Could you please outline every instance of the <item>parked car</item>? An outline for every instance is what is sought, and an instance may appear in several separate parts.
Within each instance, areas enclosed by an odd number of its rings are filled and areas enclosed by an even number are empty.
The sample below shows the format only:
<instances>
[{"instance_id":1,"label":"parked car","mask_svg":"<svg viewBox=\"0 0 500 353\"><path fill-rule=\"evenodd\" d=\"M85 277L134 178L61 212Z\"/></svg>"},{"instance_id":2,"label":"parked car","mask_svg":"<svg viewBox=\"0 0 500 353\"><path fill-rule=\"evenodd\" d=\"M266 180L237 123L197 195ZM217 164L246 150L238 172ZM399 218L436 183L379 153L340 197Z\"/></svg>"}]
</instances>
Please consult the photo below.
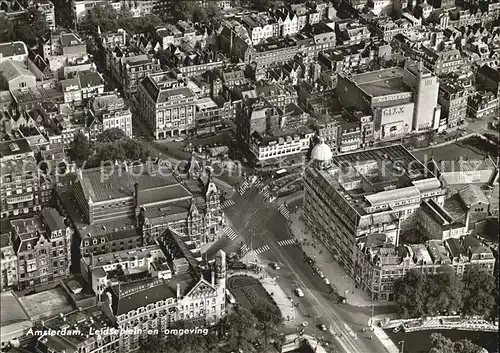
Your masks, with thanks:
<instances>
[{"instance_id":1,"label":"parked car","mask_svg":"<svg viewBox=\"0 0 500 353\"><path fill-rule=\"evenodd\" d=\"M326 331L327 329L326 325L322 324L321 325L320 323L319 328L321 331Z\"/></svg>"},{"instance_id":2,"label":"parked car","mask_svg":"<svg viewBox=\"0 0 500 353\"><path fill-rule=\"evenodd\" d=\"M274 270L279 270L280 268L279 264L277 263L272 263L271 266Z\"/></svg>"},{"instance_id":3,"label":"parked car","mask_svg":"<svg viewBox=\"0 0 500 353\"><path fill-rule=\"evenodd\" d=\"M298 288L297 287L294 291L297 296L300 297L304 297L304 293L303 293L302 289Z\"/></svg>"},{"instance_id":4,"label":"parked car","mask_svg":"<svg viewBox=\"0 0 500 353\"><path fill-rule=\"evenodd\" d=\"M308 322L306 321L305 321L301 323L301 326L305 327L308 326Z\"/></svg>"},{"instance_id":5,"label":"parked car","mask_svg":"<svg viewBox=\"0 0 500 353\"><path fill-rule=\"evenodd\" d=\"M325 284L329 285L331 283L329 279L325 277L323 280Z\"/></svg>"},{"instance_id":6,"label":"parked car","mask_svg":"<svg viewBox=\"0 0 500 353\"><path fill-rule=\"evenodd\" d=\"M325 277L322 271L317 271L317 273L320 278L324 278Z\"/></svg>"}]
</instances>

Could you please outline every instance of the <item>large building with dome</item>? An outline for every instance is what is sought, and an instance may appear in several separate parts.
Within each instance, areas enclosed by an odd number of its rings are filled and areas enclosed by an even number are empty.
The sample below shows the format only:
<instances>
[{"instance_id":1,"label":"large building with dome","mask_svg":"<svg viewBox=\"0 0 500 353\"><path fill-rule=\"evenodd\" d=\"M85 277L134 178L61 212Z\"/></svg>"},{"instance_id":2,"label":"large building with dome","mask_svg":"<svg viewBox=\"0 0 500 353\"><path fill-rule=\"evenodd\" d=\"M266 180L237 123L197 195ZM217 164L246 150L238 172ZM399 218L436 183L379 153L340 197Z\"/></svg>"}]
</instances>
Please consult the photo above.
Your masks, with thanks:
<instances>
[{"instance_id":1,"label":"large building with dome","mask_svg":"<svg viewBox=\"0 0 500 353\"><path fill-rule=\"evenodd\" d=\"M304 217L307 224L333 254L336 259L357 282L362 282L357 264L361 242L370 234L384 234L385 240L393 249L399 245L401 235L412 231L417 228L417 214L422 201L431 201L441 206L444 201L444 192L438 179L431 173L411 154L401 145L377 148L338 155L334 156L330 148L321 140L311 151L311 162L304 172Z\"/></svg>"}]
</instances>

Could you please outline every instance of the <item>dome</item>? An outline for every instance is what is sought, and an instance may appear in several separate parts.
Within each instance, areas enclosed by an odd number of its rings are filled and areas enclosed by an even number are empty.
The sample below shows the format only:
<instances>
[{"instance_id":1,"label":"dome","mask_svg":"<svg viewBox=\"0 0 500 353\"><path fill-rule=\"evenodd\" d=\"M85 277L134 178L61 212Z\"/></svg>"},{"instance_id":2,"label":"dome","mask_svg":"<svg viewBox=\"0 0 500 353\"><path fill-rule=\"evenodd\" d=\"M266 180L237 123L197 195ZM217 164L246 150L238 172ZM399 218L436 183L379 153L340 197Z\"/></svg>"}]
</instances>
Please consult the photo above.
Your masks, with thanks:
<instances>
[{"instance_id":1,"label":"dome","mask_svg":"<svg viewBox=\"0 0 500 353\"><path fill-rule=\"evenodd\" d=\"M330 148L327 144L326 145L322 139L319 144L318 144L313 148L311 153L311 157L313 160L322 161L327 161L331 160L333 156L332 152Z\"/></svg>"}]
</instances>

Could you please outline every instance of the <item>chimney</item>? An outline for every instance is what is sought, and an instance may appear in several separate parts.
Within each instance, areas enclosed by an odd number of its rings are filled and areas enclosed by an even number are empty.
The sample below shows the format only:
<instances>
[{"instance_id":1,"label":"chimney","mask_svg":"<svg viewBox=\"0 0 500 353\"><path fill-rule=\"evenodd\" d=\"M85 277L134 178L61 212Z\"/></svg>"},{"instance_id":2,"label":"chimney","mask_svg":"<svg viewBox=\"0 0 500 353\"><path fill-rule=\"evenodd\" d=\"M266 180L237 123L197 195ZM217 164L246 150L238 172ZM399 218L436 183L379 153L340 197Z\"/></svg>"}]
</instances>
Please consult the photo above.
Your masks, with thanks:
<instances>
[{"instance_id":1,"label":"chimney","mask_svg":"<svg viewBox=\"0 0 500 353\"><path fill-rule=\"evenodd\" d=\"M134 197L135 207L136 207L140 206L138 204L138 197L139 187L139 183L135 183L134 186Z\"/></svg>"},{"instance_id":2,"label":"chimney","mask_svg":"<svg viewBox=\"0 0 500 353\"><path fill-rule=\"evenodd\" d=\"M180 285L178 282L176 289L176 294L178 300L180 297Z\"/></svg>"},{"instance_id":3,"label":"chimney","mask_svg":"<svg viewBox=\"0 0 500 353\"><path fill-rule=\"evenodd\" d=\"M213 271L211 271L211 285L214 286L215 286L215 272Z\"/></svg>"}]
</instances>

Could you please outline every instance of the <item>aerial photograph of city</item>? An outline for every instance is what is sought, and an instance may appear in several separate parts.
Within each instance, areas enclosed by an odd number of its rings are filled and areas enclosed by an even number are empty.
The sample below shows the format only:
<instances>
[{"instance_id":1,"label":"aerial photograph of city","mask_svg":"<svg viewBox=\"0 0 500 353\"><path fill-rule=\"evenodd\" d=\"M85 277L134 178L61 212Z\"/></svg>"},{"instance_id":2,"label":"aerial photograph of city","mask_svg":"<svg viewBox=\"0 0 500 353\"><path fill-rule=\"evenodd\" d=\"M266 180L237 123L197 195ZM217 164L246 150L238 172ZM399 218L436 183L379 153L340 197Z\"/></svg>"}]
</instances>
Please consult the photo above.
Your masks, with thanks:
<instances>
[{"instance_id":1,"label":"aerial photograph of city","mask_svg":"<svg viewBox=\"0 0 500 353\"><path fill-rule=\"evenodd\" d=\"M499 311L500 0L0 0L0 333L2 353L499 353Z\"/></svg>"}]
</instances>

